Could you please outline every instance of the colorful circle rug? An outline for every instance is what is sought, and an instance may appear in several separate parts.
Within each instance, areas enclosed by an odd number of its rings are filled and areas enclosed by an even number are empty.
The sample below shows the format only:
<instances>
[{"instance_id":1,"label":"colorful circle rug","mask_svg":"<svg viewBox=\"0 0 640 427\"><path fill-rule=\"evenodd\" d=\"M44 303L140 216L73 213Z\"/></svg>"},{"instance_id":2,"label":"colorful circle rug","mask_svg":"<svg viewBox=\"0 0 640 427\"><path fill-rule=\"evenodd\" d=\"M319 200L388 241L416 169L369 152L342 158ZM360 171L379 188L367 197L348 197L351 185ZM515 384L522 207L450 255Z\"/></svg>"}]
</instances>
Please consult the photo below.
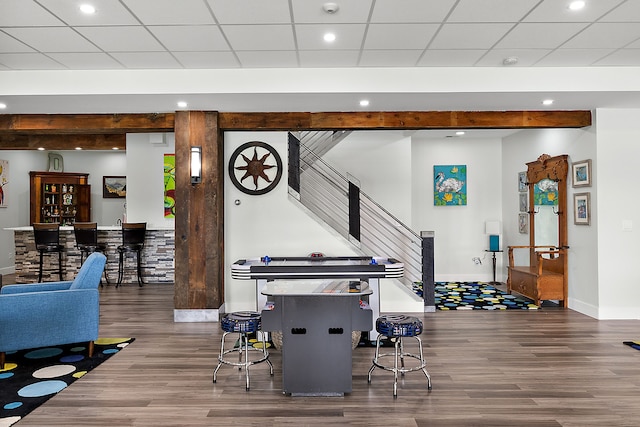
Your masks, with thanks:
<instances>
[{"instance_id":1,"label":"colorful circle rug","mask_svg":"<svg viewBox=\"0 0 640 427\"><path fill-rule=\"evenodd\" d=\"M486 282L437 282L435 285L435 305L438 310L503 310L510 309L533 310L540 308L530 300L506 293ZM421 293L421 289L419 289L419 296Z\"/></svg>"},{"instance_id":2,"label":"colorful circle rug","mask_svg":"<svg viewBox=\"0 0 640 427\"><path fill-rule=\"evenodd\" d=\"M7 352L5 366L0 371L0 427L11 426L56 394L134 341L134 338L99 338L95 343L93 356L89 359L86 343L64 345L24 350L13 352Z\"/></svg>"}]
</instances>

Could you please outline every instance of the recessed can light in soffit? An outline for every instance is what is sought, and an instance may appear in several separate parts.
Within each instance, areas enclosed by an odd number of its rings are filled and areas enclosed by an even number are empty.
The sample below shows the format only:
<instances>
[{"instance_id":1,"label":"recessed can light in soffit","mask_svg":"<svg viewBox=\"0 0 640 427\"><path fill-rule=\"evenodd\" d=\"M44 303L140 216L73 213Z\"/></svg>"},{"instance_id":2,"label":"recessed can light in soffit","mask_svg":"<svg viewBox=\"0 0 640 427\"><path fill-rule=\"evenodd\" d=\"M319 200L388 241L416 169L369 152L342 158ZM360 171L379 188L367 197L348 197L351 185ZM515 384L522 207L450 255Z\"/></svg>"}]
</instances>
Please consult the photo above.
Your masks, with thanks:
<instances>
[{"instance_id":1,"label":"recessed can light in soffit","mask_svg":"<svg viewBox=\"0 0 640 427\"><path fill-rule=\"evenodd\" d=\"M585 6L585 1L579 0L575 1L574 1L569 4L569 9L574 11L583 9Z\"/></svg>"},{"instance_id":2,"label":"recessed can light in soffit","mask_svg":"<svg viewBox=\"0 0 640 427\"><path fill-rule=\"evenodd\" d=\"M81 4L79 8L82 13L87 14L95 14L96 12L96 8L93 6L89 4Z\"/></svg>"}]
</instances>

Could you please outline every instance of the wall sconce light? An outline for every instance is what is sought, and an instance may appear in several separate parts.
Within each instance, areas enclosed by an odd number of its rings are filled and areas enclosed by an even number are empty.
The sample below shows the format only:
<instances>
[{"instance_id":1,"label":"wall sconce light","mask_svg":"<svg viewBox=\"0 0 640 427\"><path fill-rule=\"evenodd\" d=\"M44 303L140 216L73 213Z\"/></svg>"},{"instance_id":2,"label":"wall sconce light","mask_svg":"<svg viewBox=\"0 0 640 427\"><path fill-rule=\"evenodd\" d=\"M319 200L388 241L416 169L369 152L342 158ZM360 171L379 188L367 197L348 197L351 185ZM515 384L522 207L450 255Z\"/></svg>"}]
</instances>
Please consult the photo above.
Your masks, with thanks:
<instances>
[{"instance_id":1,"label":"wall sconce light","mask_svg":"<svg viewBox=\"0 0 640 427\"><path fill-rule=\"evenodd\" d=\"M202 148L199 146L192 146L190 153L191 177L191 184L197 184L202 182L202 176L201 172L202 168Z\"/></svg>"}]
</instances>

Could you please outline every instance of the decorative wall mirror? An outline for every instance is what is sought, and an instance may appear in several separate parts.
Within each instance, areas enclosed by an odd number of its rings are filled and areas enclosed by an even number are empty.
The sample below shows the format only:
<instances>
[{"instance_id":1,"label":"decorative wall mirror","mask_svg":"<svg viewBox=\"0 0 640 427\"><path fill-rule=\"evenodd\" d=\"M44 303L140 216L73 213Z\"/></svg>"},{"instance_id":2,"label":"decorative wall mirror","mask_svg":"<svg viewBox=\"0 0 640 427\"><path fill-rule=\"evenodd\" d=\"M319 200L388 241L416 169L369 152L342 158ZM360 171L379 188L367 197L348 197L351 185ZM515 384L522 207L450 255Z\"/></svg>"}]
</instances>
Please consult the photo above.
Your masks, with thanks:
<instances>
[{"instance_id":1,"label":"decorative wall mirror","mask_svg":"<svg viewBox=\"0 0 640 427\"><path fill-rule=\"evenodd\" d=\"M568 291L567 268L567 252L568 247L567 236L567 179L568 167L567 154L553 157L543 153L536 161L527 163L527 183L529 194L529 229L530 243L526 246L508 246L509 265L508 290L517 292L534 300L538 306L543 300L558 300L566 308ZM517 249L529 250L529 266L515 266L513 252Z\"/></svg>"},{"instance_id":2,"label":"decorative wall mirror","mask_svg":"<svg viewBox=\"0 0 640 427\"><path fill-rule=\"evenodd\" d=\"M529 204L530 244L533 253L535 247L560 248L567 246L567 218L566 214L567 204L567 182L568 166L567 155L552 157L547 154L543 154L534 162L527 163L527 184L529 188Z\"/></svg>"}]
</instances>

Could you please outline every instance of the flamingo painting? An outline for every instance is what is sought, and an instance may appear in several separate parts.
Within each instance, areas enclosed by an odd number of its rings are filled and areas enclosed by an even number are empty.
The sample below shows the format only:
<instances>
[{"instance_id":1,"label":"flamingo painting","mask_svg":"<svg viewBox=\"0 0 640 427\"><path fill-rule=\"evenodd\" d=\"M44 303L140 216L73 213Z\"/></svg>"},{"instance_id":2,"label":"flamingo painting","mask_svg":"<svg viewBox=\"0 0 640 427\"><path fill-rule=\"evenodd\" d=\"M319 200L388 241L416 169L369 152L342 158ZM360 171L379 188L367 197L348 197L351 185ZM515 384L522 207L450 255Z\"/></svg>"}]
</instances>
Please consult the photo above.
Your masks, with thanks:
<instances>
[{"instance_id":1,"label":"flamingo painting","mask_svg":"<svg viewBox=\"0 0 640 427\"><path fill-rule=\"evenodd\" d=\"M460 205L467 205L466 182L466 165L436 165L434 168L434 206Z\"/></svg>"}]
</instances>

